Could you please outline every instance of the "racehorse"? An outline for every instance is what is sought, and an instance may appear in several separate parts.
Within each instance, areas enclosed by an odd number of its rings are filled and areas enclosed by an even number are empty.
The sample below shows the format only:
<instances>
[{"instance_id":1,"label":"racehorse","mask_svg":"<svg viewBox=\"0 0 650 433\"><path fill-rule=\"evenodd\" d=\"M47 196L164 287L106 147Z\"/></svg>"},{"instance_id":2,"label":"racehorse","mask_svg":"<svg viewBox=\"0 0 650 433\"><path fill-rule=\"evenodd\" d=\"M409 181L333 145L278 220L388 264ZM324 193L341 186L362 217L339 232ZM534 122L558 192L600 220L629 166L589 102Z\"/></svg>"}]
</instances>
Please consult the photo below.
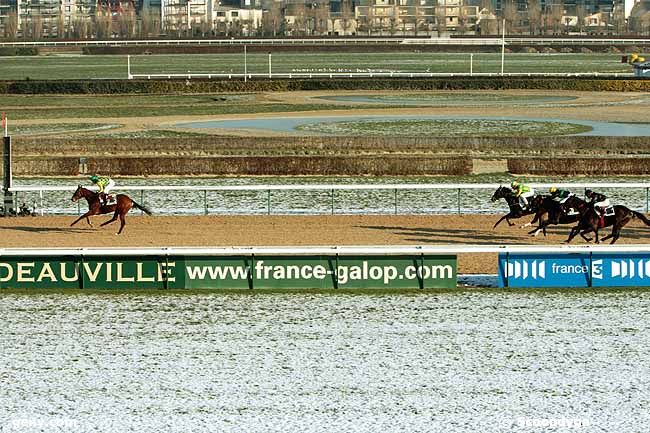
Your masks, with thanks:
<instances>
[{"instance_id":1,"label":"racehorse","mask_svg":"<svg viewBox=\"0 0 650 433\"><path fill-rule=\"evenodd\" d=\"M538 222L538 227L527 233L536 237L541 230L546 237L546 228L552 224L569 224L577 222L580 218L580 213L576 210L581 203L586 203L576 196L572 196L567 199L563 205L562 205L550 196L541 196L542 198L539 202L537 211L534 218L531 222L524 225L525 228ZM568 210L574 210L574 213L568 213ZM582 233L582 237L589 241L591 241L583 235Z\"/></svg>"},{"instance_id":2,"label":"racehorse","mask_svg":"<svg viewBox=\"0 0 650 433\"><path fill-rule=\"evenodd\" d=\"M535 200L536 202L537 197L530 202L530 210L523 210L519 203L519 200L511 189L505 186L499 186L490 199L493 203L499 199L505 199L509 207L509 213L499 219L492 228L496 228L505 218L510 227L516 224L510 222L510 218L516 219L531 214L536 213Z\"/></svg>"},{"instance_id":3,"label":"racehorse","mask_svg":"<svg viewBox=\"0 0 650 433\"><path fill-rule=\"evenodd\" d=\"M604 227L613 226L611 234L605 236L602 241L612 238L611 245L620 237L621 229L635 218L638 218L650 227L650 220L643 214L621 205L614 205L614 215L605 215L602 219L591 204L582 201L577 207L578 212L580 212L580 219L578 225L572 228L566 243L568 243L579 233L583 238L587 239L584 235L591 232L595 232L595 242L600 243L598 231Z\"/></svg>"},{"instance_id":4,"label":"racehorse","mask_svg":"<svg viewBox=\"0 0 650 433\"><path fill-rule=\"evenodd\" d=\"M117 234L121 233L125 225L125 216L133 206L149 215L153 213L147 208L137 203L125 194L116 194L116 204L106 205L102 205L99 199L99 194L83 187L80 184L72 197L72 202L77 202L80 198L84 198L88 201L89 211L82 215L70 225L73 226L85 217L90 226L92 226L89 216L111 213L113 213L113 218L101 224L100 227L104 226L117 220L118 216L120 219L120 227Z\"/></svg>"}]
</instances>

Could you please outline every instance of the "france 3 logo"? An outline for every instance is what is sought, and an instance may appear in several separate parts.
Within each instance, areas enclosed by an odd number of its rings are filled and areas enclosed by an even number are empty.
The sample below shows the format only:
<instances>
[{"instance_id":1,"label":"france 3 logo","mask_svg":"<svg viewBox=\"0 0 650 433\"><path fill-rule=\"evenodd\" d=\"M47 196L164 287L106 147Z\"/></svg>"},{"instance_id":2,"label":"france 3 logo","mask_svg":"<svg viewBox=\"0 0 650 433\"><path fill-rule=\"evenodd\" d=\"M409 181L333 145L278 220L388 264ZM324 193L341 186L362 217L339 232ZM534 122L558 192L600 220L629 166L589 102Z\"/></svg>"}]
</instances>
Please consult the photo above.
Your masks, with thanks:
<instances>
[{"instance_id":1,"label":"france 3 logo","mask_svg":"<svg viewBox=\"0 0 650 433\"><path fill-rule=\"evenodd\" d=\"M499 287L575 287L650 286L650 254L595 254L591 257L587 254L580 253L546 254L499 254Z\"/></svg>"}]
</instances>

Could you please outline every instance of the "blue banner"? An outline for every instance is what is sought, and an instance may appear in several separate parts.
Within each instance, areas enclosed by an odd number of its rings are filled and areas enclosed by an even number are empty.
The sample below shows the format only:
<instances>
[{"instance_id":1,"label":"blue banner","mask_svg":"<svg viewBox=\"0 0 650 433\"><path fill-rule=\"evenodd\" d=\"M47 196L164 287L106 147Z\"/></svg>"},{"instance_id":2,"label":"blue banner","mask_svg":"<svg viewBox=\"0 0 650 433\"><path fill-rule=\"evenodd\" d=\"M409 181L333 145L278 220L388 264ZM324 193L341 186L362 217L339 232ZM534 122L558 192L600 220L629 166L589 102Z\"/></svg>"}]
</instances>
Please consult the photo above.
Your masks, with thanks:
<instances>
[{"instance_id":1,"label":"blue banner","mask_svg":"<svg viewBox=\"0 0 650 433\"><path fill-rule=\"evenodd\" d=\"M595 287L641 287L650 286L650 253L610 254L594 254L592 258L593 264L592 285Z\"/></svg>"},{"instance_id":2,"label":"blue banner","mask_svg":"<svg viewBox=\"0 0 650 433\"><path fill-rule=\"evenodd\" d=\"M559 287L650 287L650 253L579 253L534 254L530 253L500 253L499 258L499 287L526 287L530 288Z\"/></svg>"},{"instance_id":3,"label":"blue banner","mask_svg":"<svg viewBox=\"0 0 650 433\"><path fill-rule=\"evenodd\" d=\"M541 287L590 287L590 258L589 254L580 253L540 254L514 253L500 253L499 258L499 287L525 287L530 288Z\"/></svg>"}]
</instances>

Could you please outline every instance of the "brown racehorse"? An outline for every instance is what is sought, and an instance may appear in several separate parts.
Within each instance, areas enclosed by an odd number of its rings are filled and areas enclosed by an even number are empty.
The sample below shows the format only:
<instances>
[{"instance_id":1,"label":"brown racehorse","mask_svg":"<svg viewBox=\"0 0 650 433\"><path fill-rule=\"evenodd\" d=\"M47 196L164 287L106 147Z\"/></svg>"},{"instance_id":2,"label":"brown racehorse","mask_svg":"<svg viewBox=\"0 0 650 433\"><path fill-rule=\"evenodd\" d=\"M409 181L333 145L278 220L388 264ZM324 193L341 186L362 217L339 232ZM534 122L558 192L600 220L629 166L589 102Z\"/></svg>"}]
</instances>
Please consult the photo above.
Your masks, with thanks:
<instances>
[{"instance_id":1,"label":"brown racehorse","mask_svg":"<svg viewBox=\"0 0 650 433\"><path fill-rule=\"evenodd\" d=\"M99 194L85 188L79 185L72 197L72 202L77 202L80 198L84 198L88 201L89 211L82 215L70 225L73 226L85 217L90 226L92 226L89 216L104 214L113 213L113 218L101 224L100 227L113 222L120 218L120 228L117 234L121 233L125 225L125 216L132 207L144 211L147 215L151 215L151 211L147 208L137 203L126 195L122 194L117 194L116 199L116 204L106 205L101 205L99 198Z\"/></svg>"},{"instance_id":2,"label":"brown racehorse","mask_svg":"<svg viewBox=\"0 0 650 433\"><path fill-rule=\"evenodd\" d=\"M615 243L620 236L621 229L632 220L636 218L640 219L645 225L650 226L650 220L643 214L621 205L614 205L614 214L609 216L604 216L601 225L601 218L596 212L592 204L584 202L578 205L577 209L580 214L580 219L578 225L572 228L566 243L568 243L578 234L584 235L591 232L595 232L595 242L600 243L599 234L599 228L612 226L612 233L602 238L602 241L612 238L611 243Z\"/></svg>"}]
</instances>

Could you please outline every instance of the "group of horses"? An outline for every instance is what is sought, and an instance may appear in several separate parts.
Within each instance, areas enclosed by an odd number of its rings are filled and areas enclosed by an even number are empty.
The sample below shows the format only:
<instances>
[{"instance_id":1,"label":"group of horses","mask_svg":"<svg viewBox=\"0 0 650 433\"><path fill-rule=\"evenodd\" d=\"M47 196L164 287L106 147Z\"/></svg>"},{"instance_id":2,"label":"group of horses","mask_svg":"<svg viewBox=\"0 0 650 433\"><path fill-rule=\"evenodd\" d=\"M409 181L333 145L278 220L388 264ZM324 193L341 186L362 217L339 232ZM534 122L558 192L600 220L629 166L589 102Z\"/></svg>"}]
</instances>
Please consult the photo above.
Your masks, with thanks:
<instances>
[{"instance_id":1,"label":"group of horses","mask_svg":"<svg viewBox=\"0 0 650 433\"><path fill-rule=\"evenodd\" d=\"M509 207L509 213L500 218L492 228L496 228L504 219L510 226L514 225L510 220L529 215L535 215L530 223L524 224L521 228L531 226L537 223L537 227L530 231L529 234L536 236L541 232L546 236L546 228L552 224L574 224L566 241L568 244L578 234L588 242L593 240L585 235L594 233L596 243L610 239L612 244L619 239L622 228L636 217L650 227L650 220L641 213L630 209L622 205L613 205L613 212L606 212L603 216L599 215L592 204L574 195L570 196L562 205L549 195L539 194L530 200L528 209L522 208L516 195L511 189L505 186L500 186L493 194L491 200L494 202L500 199L505 199ZM612 226L612 232L599 240L599 229Z\"/></svg>"}]
</instances>

